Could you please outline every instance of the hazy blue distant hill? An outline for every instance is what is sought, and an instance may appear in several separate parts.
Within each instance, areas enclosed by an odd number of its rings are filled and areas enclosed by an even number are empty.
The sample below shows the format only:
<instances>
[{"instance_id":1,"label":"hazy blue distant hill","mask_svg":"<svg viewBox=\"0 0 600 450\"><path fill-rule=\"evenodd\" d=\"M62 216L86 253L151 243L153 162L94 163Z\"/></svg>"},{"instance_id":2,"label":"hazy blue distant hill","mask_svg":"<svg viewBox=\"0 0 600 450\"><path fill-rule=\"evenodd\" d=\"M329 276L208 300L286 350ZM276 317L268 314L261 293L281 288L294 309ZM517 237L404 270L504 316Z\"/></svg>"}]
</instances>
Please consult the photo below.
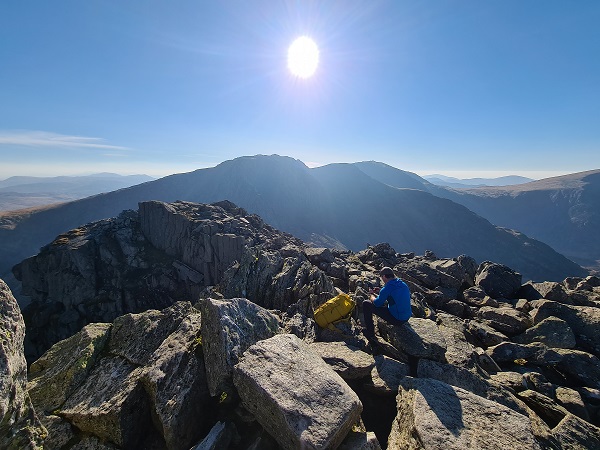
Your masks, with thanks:
<instances>
[{"instance_id":1,"label":"hazy blue distant hill","mask_svg":"<svg viewBox=\"0 0 600 450\"><path fill-rule=\"evenodd\" d=\"M8 211L74 200L135 185L155 179L146 175L134 175L126 176L110 173L100 173L87 176L32 177L16 176L0 181L0 211Z\"/></svg>"},{"instance_id":2,"label":"hazy blue distant hill","mask_svg":"<svg viewBox=\"0 0 600 450\"><path fill-rule=\"evenodd\" d=\"M137 209L137 202L147 200L209 202L229 200L253 213L259 214L267 223L309 242L360 250L368 243L388 242L400 252L432 250L440 256L470 255L480 262L487 259L506 264L522 273L527 278L556 280L571 275L584 275L585 271L546 245L519 234L498 228L461 205L416 188L423 182L416 175L405 172L397 175L412 188L399 189L366 172L380 170L391 173L393 168L378 163L350 164L335 164L311 170L301 162L288 157L259 155L239 158L222 163L215 167L166 177L139 185L35 211L14 212L0 217L0 275L63 232L92 221L117 216L123 209ZM442 189L431 184L432 189Z\"/></svg>"},{"instance_id":3,"label":"hazy blue distant hill","mask_svg":"<svg viewBox=\"0 0 600 450\"><path fill-rule=\"evenodd\" d=\"M533 179L525 177L513 175L494 178L479 178L461 179L437 174L433 174L422 177L435 185L457 188L467 188L487 186L506 186L526 183L534 181Z\"/></svg>"}]
</instances>

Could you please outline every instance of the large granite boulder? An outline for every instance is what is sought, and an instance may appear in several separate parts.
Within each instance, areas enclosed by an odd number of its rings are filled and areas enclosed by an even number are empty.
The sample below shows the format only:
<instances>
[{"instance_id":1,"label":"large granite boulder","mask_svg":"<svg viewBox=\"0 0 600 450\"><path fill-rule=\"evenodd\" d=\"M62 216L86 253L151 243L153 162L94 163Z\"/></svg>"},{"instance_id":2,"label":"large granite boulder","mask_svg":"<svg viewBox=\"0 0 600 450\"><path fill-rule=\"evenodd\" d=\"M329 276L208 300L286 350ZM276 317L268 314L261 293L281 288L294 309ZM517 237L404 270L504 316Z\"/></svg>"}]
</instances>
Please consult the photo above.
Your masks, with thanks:
<instances>
[{"instance_id":1,"label":"large granite boulder","mask_svg":"<svg viewBox=\"0 0 600 450\"><path fill-rule=\"evenodd\" d=\"M513 342L525 344L535 342L539 342L553 348L574 348L576 345L576 339L574 334L568 323L561 319L556 317L550 316L527 330L523 333L512 338Z\"/></svg>"},{"instance_id":2,"label":"large granite boulder","mask_svg":"<svg viewBox=\"0 0 600 450\"><path fill-rule=\"evenodd\" d=\"M23 347L25 331L25 326L16 300L3 280L0 280L0 448L13 450L42 448L42 442L47 432L40 422L31 404L30 398L26 391L27 375L27 370Z\"/></svg>"},{"instance_id":3,"label":"large granite boulder","mask_svg":"<svg viewBox=\"0 0 600 450\"><path fill-rule=\"evenodd\" d=\"M567 322L570 327L576 335L578 345L600 356L600 333L597 332L600 327L600 308L597 307L565 305L560 303L548 300L542 300L537 302L531 313L534 324L538 324L543 320L552 316L559 318Z\"/></svg>"},{"instance_id":4,"label":"large granite boulder","mask_svg":"<svg viewBox=\"0 0 600 450\"><path fill-rule=\"evenodd\" d=\"M199 303L202 314L202 348L205 360L207 381L211 396L217 396L230 391L233 368L238 362L243 353L252 345L261 340L270 338L280 331L278 318L265 309L243 298L235 298L227 300L218 300L209 298Z\"/></svg>"},{"instance_id":5,"label":"large granite boulder","mask_svg":"<svg viewBox=\"0 0 600 450\"><path fill-rule=\"evenodd\" d=\"M454 449L458 450L471 449L533 449L537 450L541 448L534 436L529 418L501 404L491 401L460 388L435 380L424 378L407 378L403 382L398 393L397 402L398 413L393 423L388 442L388 448L435 449Z\"/></svg>"},{"instance_id":6,"label":"large granite boulder","mask_svg":"<svg viewBox=\"0 0 600 450\"><path fill-rule=\"evenodd\" d=\"M491 297L496 299L503 298L514 298L514 296L521 286L522 280L522 276L505 265L494 263L489 261L485 261L479 265L475 278L475 285L479 286Z\"/></svg>"},{"instance_id":7,"label":"large granite boulder","mask_svg":"<svg viewBox=\"0 0 600 450\"><path fill-rule=\"evenodd\" d=\"M379 331L383 337L395 347L401 350L407 354L419 358L426 358L441 361L445 361L445 355L447 348L446 342L436 323L428 319L412 318L409 321L399 326L391 325L380 319L377 323Z\"/></svg>"},{"instance_id":8,"label":"large granite boulder","mask_svg":"<svg viewBox=\"0 0 600 450\"><path fill-rule=\"evenodd\" d=\"M335 448L339 445L359 419L362 408L360 400L339 375L334 372L324 361L296 336L282 334L259 342L247 349L234 370L234 382L244 406L255 416L258 421L277 441L282 448L293 450Z\"/></svg>"}]
</instances>

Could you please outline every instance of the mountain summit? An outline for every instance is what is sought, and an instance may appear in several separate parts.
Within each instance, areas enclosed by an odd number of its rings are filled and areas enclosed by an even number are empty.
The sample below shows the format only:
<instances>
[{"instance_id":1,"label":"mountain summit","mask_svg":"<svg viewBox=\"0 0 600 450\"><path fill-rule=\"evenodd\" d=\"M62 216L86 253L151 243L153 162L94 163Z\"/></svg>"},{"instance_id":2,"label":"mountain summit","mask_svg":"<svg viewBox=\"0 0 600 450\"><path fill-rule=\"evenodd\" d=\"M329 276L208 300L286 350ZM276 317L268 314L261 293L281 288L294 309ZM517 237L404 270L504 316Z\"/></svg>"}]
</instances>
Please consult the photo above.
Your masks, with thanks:
<instances>
[{"instance_id":1,"label":"mountain summit","mask_svg":"<svg viewBox=\"0 0 600 450\"><path fill-rule=\"evenodd\" d=\"M257 155L224 162L214 167L171 176L139 185L36 211L0 215L0 274L7 276L11 266L37 251L39 247L59 234L89 222L118 215L123 210L137 208L138 202L150 200L171 201L180 200L204 203L228 200L261 217L269 224L313 244L357 250L372 242L388 242L400 252L431 250L441 256L469 254L479 261L492 260L514 267L527 278L536 279L559 280L569 276L585 275L586 271L545 244L515 231L499 228L456 202L438 196L445 189L433 185L415 175L378 163L336 164L310 169L300 161L288 157ZM381 176L382 170L389 172L396 178ZM397 185L398 174L402 179L402 186Z\"/></svg>"}]
</instances>

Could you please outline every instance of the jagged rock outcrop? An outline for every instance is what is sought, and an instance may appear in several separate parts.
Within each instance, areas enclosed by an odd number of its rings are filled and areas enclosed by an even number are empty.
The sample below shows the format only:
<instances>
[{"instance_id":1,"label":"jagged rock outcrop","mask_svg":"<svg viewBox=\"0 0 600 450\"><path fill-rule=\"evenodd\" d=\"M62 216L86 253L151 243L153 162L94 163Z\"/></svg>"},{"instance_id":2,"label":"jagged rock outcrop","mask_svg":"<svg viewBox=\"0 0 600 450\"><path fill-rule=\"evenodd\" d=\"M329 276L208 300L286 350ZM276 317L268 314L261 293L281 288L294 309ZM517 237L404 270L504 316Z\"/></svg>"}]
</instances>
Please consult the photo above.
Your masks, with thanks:
<instances>
[{"instance_id":1,"label":"jagged rock outcrop","mask_svg":"<svg viewBox=\"0 0 600 450\"><path fill-rule=\"evenodd\" d=\"M145 255L156 280L169 280L168 289L153 292L166 307L117 317L109 323L89 324L68 339L59 342L31 366L28 388L34 407L49 433L44 442L49 448L121 448L184 449L216 446L233 450L336 447L343 448L440 448L488 446L492 448L592 448L600 439L600 368L597 331L600 286L595 277L568 279L545 290L537 283L516 286L517 273L489 262L478 266L471 257L439 258L430 251L421 256L410 253L400 254L387 244L377 244L357 253L312 248L261 223L229 203L216 205L166 204L150 201L143 214L156 219L141 225L138 213L125 213L137 233L121 231L121 235L138 236L136 255ZM411 288L413 316L405 325L396 327L376 321L382 355L373 355L358 325L369 284L379 283L378 269L390 265ZM60 285L60 274L48 272L49 268L82 268L62 287L75 290L62 304L66 315L88 307L72 307L81 292L73 281L88 271L108 274L103 262L91 267L82 250L97 238L90 229L115 226L116 219L73 233L73 242L56 252L46 250L26 264L28 276L44 276L52 286ZM349 292L359 305L351 318L330 330L320 329L311 317L314 308L341 290ZM242 229L209 242L219 256L207 262L206 229ZM139 278L129 277L126 298L149 282L143 269ZM51 289L39 279L29 284L45 288L39 294L37 308ZM195 303L174 302L183 291ZM187 275L169 277L170 269ZM217 285L205 286L202 280L218 281ZM163 223L168 233L154 230Z\"/></svg>"},{"instance_id":2,"label":"jagged rock outcrop","mask_svg":"<svg viewBox=\"0 0 600 450\"><path fill-rule=\"evenodd\" d=\"M22 282L24 294L31 297L32 303L23 311L28 329L26 349L29 360L37 358L54 343L72 335L89 322L110 322L120 315L131 312L136 313L155 308L162 309L180 300L197 299L201 291L208 286L223 283L223 293L230 297L245 297L266 307L284 309L301 299L319 303L320 293L336 293L332 283L321 270L309 263L301 248L303 244L298 240L267 225L257 216L249 214L229 202L203 205L180 202L169 204L152 201L140 203L138 211L125 211L115 219L99 221L60 235L37 255L27 259L15 267L14 272Z\"/></svg>"},{"instance_id":3,"label":"jagged rock outcrop","mask_svg":"<svg viewBox=\"0 0 600 450\"><path fill-rule=\"evenodd\" d=\"M27 376L27 369L23 351L25 327L17 302L4 281L0 279L0 448L7 449L33 449L42 448L42 443L46 435L46 431L41 424L31 404L30 398L26 390Z\"/></svg>"}]
</instances>

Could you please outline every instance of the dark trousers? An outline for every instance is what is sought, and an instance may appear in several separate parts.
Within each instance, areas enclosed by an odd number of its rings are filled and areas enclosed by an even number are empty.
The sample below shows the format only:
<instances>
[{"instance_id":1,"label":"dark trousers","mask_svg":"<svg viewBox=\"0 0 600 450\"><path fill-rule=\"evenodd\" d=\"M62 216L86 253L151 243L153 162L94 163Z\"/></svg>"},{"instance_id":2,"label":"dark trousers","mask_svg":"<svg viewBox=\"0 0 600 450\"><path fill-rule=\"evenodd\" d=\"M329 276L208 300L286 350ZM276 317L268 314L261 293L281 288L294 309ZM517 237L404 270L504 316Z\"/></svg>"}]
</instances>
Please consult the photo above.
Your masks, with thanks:
<instances>
[{"instance_id":1,"label":"dark trousers","mask_svg":"<svg viewBox=\"0 0 600 450\"><path fill-rule=\"evenodd\" d=\"M373 314L381 318L387 322L394 325L403 325L406 321L396 319L389 311L386 306L380 307L375 306L370 300L365 300L362 304L365 330L364 334L369 339L373 339L375 336L374 329Z\"/></svg>"}]
</instances>

